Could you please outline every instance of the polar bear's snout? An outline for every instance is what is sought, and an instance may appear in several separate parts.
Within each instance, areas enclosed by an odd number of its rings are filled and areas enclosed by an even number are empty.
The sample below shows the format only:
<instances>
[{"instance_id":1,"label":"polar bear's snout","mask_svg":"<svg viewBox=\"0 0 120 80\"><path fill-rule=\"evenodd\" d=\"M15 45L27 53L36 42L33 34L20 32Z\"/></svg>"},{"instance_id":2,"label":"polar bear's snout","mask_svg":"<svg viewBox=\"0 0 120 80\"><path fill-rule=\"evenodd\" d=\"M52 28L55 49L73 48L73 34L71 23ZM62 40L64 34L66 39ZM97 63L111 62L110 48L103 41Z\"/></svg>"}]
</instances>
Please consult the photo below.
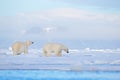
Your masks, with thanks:
<instances>
[{"instance_id":1,"label":"polar bear's snout","mask_svg":"<svg viewBox=\"0 0 120 80\"><path fill-rule=\"evenodd\" d=\"M34 44L34 42L31 43Z\"/></svg>"},{"instance_id":2,"label":"polar bear's snout","mask_svg":"<svg viewBox=\"0 0 120 80\"><path fill-rule=\"evenodd\" d=\"M67 53L69 53L69 50L67 50Z\"/></svg>"},{"instance_id":3,"label":"polar bear's snout","mask_svg":"<svg viewBox=\"0 0 120 80\"><path fill-rule=\"evenodd\" d=\"M69 50L67 48L63 50L66 51L64 52L69 53Z\"/></svg>"}]
</instances>

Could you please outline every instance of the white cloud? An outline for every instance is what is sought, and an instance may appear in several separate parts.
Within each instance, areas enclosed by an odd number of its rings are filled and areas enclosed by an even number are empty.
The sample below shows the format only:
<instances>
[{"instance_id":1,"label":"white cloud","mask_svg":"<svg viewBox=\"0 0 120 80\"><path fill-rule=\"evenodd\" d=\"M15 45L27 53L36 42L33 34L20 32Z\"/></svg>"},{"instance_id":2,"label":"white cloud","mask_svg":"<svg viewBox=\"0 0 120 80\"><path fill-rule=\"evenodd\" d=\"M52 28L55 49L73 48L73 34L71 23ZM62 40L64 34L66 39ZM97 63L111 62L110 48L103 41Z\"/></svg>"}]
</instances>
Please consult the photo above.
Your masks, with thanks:
<instances>
[{"instance_id":1,"label":"white cloud","mask_svg":"<svg viewBox=\"0 0 120 80\"><path fill-rule=\"evenodd\" d=\"M48 33L51 32L56 31L56 27L46 27L42 29L44 30L43 31Z\"/></svg>"},{"instance_id":2,"label":"white cloud","mask_svg":"<svg viewBox=\"0 0 120 80\"><path fill-rule=\"evenodd\" d=\"M20 34L31 35L31 37L35 37L33 36L37 37L35 38L39 37L41 38L45 36L45 34L43 30L52 30L52 33L50 33L50 37L57 38L71 38L88 39L120 39L118 36L120 36L120 14L116 14L100 13L92 12L79 9L71 8L58 8L54 9L45 11L26 13L21 13L13 17L2 17L0 21L0 26L5 26L1 28L1 30L5 29L9 27L9 29L14 29L12 30L16 32L13 32L15 36L15 33L20 32Z\"/></svg>"},{"instance_id":3,"label":"white cloud","mask_svg":"<svg viewBox=\"0 0 120 80\"><path fill-rule=\"evenodd\" d=\"M25 35L23 34L26 34L27 31L26 30L22 30L21 33L21 34Z\"/></svg>"},{"instance_id":4,"label":"white cloud","mask_svg":"<svg viewBox=\"0 0 120 80\"><path fill-rule=\"evenodd\" d=\"M73 19L88 20L94 20L103 21L110 22L108 21L113 22L117 22L115 21L120 22L120 14L109 14L105 13L107 14L103 13L97 13L83 10L79 9L69 8L55 8L57 9L49 10L48 13L49 17L57 19L61 18L59 19L64 18Z\"/></svg>"},{"instance_id":5,"label":"white cloud","mask_svg":"<svg viewBox=\"0 0 120 80\"><path fill-rule=\"evenodd\" d=\"M91 11L86 11L81 9L71 8L56 8L54 9L53 9L45 11L36 12L26 13L20 13L16 16L19 16L19 18L23 18L27 21L31 23L31 22L34 23L32 22L37 23L39 21L48 21L46 22L62 19L70 19L83 20L87 21L91 20L95 21L93 20L97 21L95 20L100 21L112 22L119 23L120 21L120 14L101 13L97 13L92 11L90 12Z\"/></svg>"}]
</instances>

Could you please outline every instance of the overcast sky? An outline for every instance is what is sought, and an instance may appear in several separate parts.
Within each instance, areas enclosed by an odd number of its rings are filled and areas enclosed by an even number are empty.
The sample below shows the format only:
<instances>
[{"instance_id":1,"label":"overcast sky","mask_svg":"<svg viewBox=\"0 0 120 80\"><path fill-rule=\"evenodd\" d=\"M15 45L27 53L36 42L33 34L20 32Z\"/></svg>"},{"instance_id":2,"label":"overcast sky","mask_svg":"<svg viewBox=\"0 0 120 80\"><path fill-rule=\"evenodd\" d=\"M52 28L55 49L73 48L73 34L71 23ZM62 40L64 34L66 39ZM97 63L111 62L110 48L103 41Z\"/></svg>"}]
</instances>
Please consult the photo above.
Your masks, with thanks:
<instances>
[{"instance_id":1,"label":"overcast sky","mask_svg":"<svg viewBox=\"0 0 120 80\"><path fill-rule=\"evenodd\" d=\"M0 0L0 35L2 40L27 40L25 39L37 40L50 38L55 39L73 39L92 40L120 40L120 0Z\"/></svg>"}]
</instances>

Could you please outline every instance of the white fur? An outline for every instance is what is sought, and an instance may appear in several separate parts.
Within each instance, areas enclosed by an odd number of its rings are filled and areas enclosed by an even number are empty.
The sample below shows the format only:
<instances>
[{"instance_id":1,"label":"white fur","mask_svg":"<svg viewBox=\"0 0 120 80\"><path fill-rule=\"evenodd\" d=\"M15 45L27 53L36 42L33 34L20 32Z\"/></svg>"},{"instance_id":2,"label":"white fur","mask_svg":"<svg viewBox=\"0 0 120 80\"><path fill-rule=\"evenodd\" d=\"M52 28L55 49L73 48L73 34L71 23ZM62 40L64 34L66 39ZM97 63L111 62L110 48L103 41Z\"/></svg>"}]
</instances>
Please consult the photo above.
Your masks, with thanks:
<instances>
[{"instance_id":1,"label":"white fur","mask_svg":"<svg viewBox=\"0 0 120 80\"><path fill-rule=\"evenodd\" d=\"M34 43L31 41L27 41L25 42L15 42L12 46L13 55L18 55L22 53L22 52L26 54L27 52L28 54L28 47L32 44Z\"/></svg>"},{"instance_id":2,"label":"white fur","mask_svg":"<svg viewBox=\"0 0 120 80\"><path fill-rule=\"evenodd\" d=\"M62 50L64 50L67 54L69 52L67 46L66 48L63 44L55 43L47 43L49 44L45 44L43 48L43 54L46 56L51 56L51 53L55 53L56 56L62 56Z\"/></svg>"}]
</instances>

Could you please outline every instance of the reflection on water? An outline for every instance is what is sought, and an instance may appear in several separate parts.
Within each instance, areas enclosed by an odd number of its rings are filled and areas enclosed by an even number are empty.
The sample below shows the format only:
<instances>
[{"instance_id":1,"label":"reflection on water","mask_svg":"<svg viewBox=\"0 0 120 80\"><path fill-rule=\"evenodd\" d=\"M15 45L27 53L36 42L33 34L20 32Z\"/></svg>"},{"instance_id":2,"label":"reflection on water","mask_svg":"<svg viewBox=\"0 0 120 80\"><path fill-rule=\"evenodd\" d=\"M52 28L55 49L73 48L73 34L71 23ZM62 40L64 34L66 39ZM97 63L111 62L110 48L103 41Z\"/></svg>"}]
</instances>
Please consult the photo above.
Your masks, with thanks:
<instances>
[{"instance_id":1,"label":"reflection on water","mask_svg":"<svg viewBox=\"0 0 120 80\"><path fill-rule=\"evenodd\" d=\"M0 70L0 80L67 80L65 79L70 80L120 80L120 72L110 71L109 72L107 71L108 72L104 71L90 71L92 72L88 71L68 71L52 70Z\"/></svg>"}]
</instances>

